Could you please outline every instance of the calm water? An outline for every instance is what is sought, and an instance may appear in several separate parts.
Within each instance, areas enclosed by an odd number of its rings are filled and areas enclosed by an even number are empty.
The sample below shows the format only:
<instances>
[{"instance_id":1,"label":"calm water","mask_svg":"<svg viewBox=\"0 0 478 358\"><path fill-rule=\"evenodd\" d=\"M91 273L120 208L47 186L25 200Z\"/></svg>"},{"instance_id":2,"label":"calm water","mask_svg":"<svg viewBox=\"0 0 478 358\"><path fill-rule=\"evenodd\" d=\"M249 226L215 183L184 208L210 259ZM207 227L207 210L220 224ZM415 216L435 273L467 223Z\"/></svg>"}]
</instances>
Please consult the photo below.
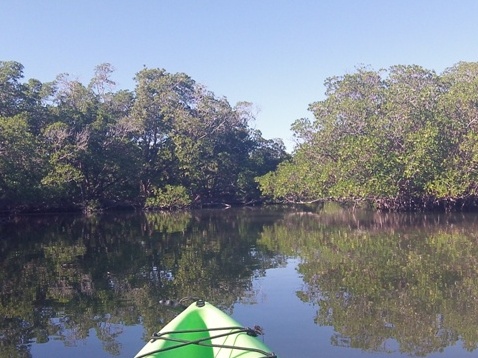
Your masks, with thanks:
<instances>
[{"instance_id":1,"label":"calm water","mask_svg":"<svg viewBox=\"0 0 478 358\"><path fill-rule=\"evenodd\" d=\"M308 210L275 208L212 210L183 213L115 213L86 218L72 215L30 216L0 219L0 357L132 357L144 344L148 337L177 314L177 310L158 304L162 298L202 297L229 313L246 326L261 325L265 331L264 341L281 357L377 357L381 356L478 357L478 215L380 214L327 207Z\"/></svg>"}]
</instances>

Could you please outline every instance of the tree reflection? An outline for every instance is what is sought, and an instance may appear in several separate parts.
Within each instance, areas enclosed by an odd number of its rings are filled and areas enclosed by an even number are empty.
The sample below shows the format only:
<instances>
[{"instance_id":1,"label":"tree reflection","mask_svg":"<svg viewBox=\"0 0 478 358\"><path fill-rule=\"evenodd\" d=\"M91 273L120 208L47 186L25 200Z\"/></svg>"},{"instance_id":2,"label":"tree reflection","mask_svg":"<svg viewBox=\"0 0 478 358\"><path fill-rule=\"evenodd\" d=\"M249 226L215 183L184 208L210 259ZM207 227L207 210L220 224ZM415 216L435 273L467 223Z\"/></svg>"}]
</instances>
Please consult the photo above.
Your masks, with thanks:
<instances>
[{"instance_id":1,"label":"tree reflection","mask_svg":"<svg viewBox=\"0 0 478 358\"><path fill-rule=\"evenodd\" d=\"M395 339L401 352L416 355L422 355L443 350L461 340L465 349L471 351L478 347L478 247L476 240L478 222L475 217L462 215L376 214L332 208L315 213L296 213L288 216L265 230L259 243L279 252L301 256L299 271L303 276L305 287L298 294L301 300L314 303L319 307L314 321L320 325L334 326L336 333L331 339L333 345L360 348L367 351L382 352L390 351L389 342Z\"/></svg>"},{"instance_id":2,"label":"tree reflection","mask_svg":"<svg viewBox=\"0 0 478 358\"><path fill-rule=\"evenodd\" d=\"M66 346L75 346L86 339L93 330L107 352L120 356L122 348L118 340L126 325L144 325L144 339L178 314L175 310L159 304L160 299L198 296L206 299L224 309L231 310L235 301L251 296L252 278L263 274L264 270L275 265L272 252L253 249L264 224L271 224L278 217L260 211L232 210L227 212L209 211L174 213L118 214L87 217L67 216L31 217L18 218L0 226L0 276L1 280L0 305L0 356L17 357L29 357L31 344L47 343L51 338L63 341ZM258 222L257 216L265 216Z\"/></svg>"}]
</instances>

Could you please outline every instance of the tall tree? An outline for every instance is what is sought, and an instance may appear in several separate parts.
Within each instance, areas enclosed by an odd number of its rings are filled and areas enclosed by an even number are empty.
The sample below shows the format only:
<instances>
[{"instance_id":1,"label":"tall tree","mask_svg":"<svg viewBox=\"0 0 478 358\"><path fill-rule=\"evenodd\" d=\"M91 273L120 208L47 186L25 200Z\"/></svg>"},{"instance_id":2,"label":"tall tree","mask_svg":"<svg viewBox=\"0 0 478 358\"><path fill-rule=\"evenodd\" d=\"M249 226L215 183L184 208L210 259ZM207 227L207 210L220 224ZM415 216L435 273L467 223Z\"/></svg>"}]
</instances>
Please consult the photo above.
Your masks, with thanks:
<instances>
[{"instance_id":1,"label":"tall tree","mask_svg":"<svg viewBox=\"0 0 478 358\"><path fill-rule=\"evenodd\" d=\"M431 195L453 202L457 201L463 205L468 201L475 202L478 195L478 63L472 63L460 62L445 71L442 78L447 90L441 97L438 105L440 114L439 118L441 127L440 136L443 149L447 154L446 160L443 161L442 174L427 185Z\"/></svg>"},{"instance_id":2,"label":"tall tree","mask_svg":"<svg viewBox=\"0 0 478 358\"><path fill-rule=\"evenodd\" d=\"M148 196L152 187L164 185L170 177L170 172L173 161L171 150L171 134L174 118L185 116L190 109L190 105L193 95L195 82L188 76L182 73L170 74L163 69L150 69L146 68L137 73L136 78L135 98L130 118L136 130L135 140L141 151L141 159L143 163L140 175L141 181L141 192L144 197Z\"/></svg>"},{"instance_id":3,"label":"tall tree","mask_svg":"<svg viewBox=\"0 0 478 358\"><path fill-rule=\"evenodd\" d=\"M38 148L40 147L36 138L29 130L27 121L24 115L19 114L11 117L0 117L0 207L13 208L20 206L30 206L34 204L39 204L40 188L40 182L42 174L43 163Z\"/></svg>"},{"instance_id":4,"label":"tall tree","mask_svg":"<svg viewBox=\"0 0 478 358\"><path fill-rule=\"evenodd\" d=\"M22 112L24 105L25 98L24 91L24 86L21 82L24 66L18 62L12 61L0 61L0 116L13 116Z\"/></svg>"},{"instance_id":5,"label":"tall tree","mask_svg":"<svg viewBox=\"0 0 478 358\"><path fill-rule=\"evenodd\" d=\"M50 170L43 180L44 184L57 189L60 197L69 196L74 203L88 210L107 205L116 205L119 201L131 200L137 194L135 190L139 165L136 147L131 140L133 128L126 119L129 114L133 99L132 95L125 91L114 93L104 90L115 83L108 78L110 73L108 65L103 65L96 69L97 74L91 81L90 86L86 87L77 81L71 80L65 76L60 76L56 98L57 103L56 110L57 122L50 125L44 130L44 139L50 149Z\"/></svg>"}]
</instances>

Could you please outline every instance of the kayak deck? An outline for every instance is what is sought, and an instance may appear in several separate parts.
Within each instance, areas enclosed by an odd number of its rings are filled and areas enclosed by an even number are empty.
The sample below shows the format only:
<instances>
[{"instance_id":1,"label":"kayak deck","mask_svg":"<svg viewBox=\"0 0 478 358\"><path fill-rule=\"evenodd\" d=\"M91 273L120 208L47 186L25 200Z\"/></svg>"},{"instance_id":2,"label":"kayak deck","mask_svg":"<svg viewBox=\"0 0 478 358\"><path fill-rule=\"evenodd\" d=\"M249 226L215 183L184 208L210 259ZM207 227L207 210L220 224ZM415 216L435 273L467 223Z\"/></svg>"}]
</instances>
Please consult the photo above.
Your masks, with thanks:
<instances>
[{"instance_id":1,"label":"kayak deck","mask_svg":"<svg viewBox=\"0 0 478 358\"><path fill-rule=\"evenodd\" d=\"M159 332L154 334L152 338L134 358L150 357L165 358L187 357L194 358L233 358L237 357L246 358L277 357L266 345L255 336L261 332L248 328L242 327L239 323L219 309L204 301L198 301L193 303L169 323Z\"/></svg>"}]
</instances>

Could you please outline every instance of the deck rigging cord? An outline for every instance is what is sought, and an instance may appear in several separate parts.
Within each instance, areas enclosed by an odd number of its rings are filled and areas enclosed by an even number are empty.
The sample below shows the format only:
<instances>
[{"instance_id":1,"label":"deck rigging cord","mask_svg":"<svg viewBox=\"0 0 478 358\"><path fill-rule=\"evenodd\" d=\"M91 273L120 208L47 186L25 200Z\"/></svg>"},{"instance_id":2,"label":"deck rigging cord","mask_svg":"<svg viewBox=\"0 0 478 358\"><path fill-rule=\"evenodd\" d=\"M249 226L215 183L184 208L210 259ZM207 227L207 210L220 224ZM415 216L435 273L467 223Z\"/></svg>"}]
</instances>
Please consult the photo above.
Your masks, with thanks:
<instances>
[{"instance_id":1,"label":"deck rigging cord","mask_svg":"<svg viewBox=\"0 0 478 358\"><path fill-rule=\"evenodd\" d=\"M264 356L259 358L278 358L273 352L269 352L259 349L247 347L234 346L218 344L206 343L206 341L240 333L245 333L255 337L261 333L260 330L248 328L249 327L232 326L234 327L208 328L204 329L182 330L177 331L161 332L153 334L152 341L160 339L179 343L176 345L163 348L152 351L136 357L137 358L146 357L158 353L183 347L189 345L196 345L208 347L222 348L234 350L240 350L260 353ZM186 340L178 338L169 337L165 337L166 335L175 334L182 334L197 333L219 331L224 331L226 330L230 331L225 333L209 336L194 340Z\"/></svg>"}]
</instances>

